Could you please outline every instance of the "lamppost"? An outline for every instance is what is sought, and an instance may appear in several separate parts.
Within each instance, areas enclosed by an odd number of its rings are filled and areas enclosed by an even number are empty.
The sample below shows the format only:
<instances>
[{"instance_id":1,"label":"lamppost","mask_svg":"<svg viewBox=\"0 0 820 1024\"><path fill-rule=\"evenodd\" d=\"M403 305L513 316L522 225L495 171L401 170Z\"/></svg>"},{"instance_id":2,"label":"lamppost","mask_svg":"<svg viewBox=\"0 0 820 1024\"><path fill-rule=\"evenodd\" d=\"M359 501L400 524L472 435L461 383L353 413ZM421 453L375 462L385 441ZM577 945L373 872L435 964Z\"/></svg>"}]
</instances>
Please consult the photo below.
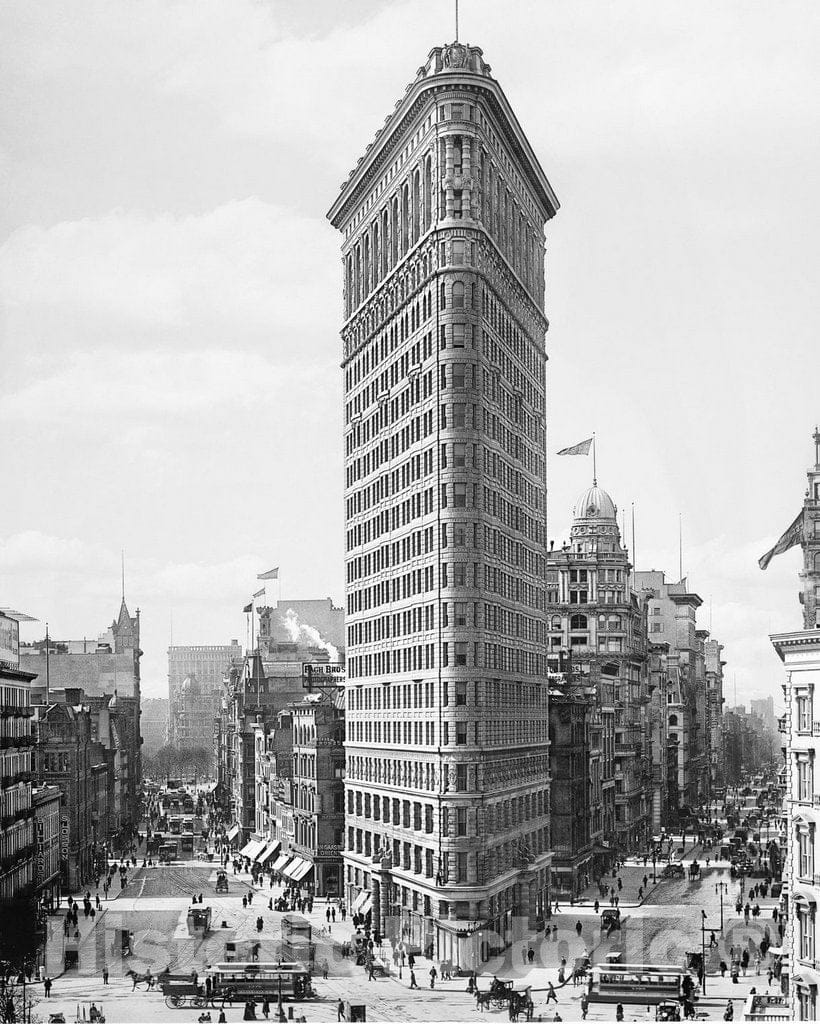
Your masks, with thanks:
<instances>
[{"instance_id":1,"label":"lamppost","mask_svg":"<svg viewBox=\"0 0 820 1024\"><path fill-rule=\"evenodd\" d=\"M656 870L657 858L657 847L653 847L652 861L653 867L653 884L657 884Z\"/></svg>"},{"instance_id":2,"label":"lamppost","mask_svg":"<svg viewBox=\"0 0 820 1024\"><path fill-rule=\"evenodd\" d=\"M707 915L705 911L701 909L702 921L701 927L702 937L702 994L706 996L706 977L707 973L706 969L705 948L705 934L706 928L705 923Z\"/></svg>"},{"instance_id":3,"label":"lamppost","mask_svg":"<svg viewBox=\"0 0 820 1024\"><path fill-rule=\"evenodd\" d=\"M716 892L719 892L720 896L720 913L721 917L720 924L721 935L723 932L724 922L723 899L724 891L728 896L728 882L722 881L715 884Z\"/></svg>"}]
</instances>

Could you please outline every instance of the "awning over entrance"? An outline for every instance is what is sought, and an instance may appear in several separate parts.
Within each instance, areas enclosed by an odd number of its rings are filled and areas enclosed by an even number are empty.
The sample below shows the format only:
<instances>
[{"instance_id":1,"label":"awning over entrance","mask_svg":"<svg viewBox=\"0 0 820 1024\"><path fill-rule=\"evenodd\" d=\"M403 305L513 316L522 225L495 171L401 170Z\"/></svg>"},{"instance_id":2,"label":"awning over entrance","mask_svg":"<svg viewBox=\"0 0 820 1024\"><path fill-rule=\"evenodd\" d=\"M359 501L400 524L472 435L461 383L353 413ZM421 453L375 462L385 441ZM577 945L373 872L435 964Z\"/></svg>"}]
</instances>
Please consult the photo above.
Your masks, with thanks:
<instances>
[{"instance_id":1,"label":"awning over entrance","mask_svg":"<svg viewBox=\"0 0 820 1024\"><path fill-rule=\"evenodd\" d=\"M372 895L368 893L364 902L362 906L358 912L363 916L372 910Z\"/></svg>"},{"instance_id":2,"label":"awning over entrance","mask_svg":"<svg viewBox=\"0 0 820 1024\"><path fill-rule=\"evenodd\" d=\"M299 859L299 863L295 867L291 877L297 882L301 882L313 869L313 863L304 859Z\"/></svg>"},{"instance_id":3,"label":"awning over entrance","mask_svg":"<svg viewBox=\"0 0 820 1024\"><path fill-rule=\"evenodd\" d=\"M227 838L228 842L232 842L238 837L240 830L239 825L234 825L228 830L227 834Z\"/></svg>"},{"instance_id":4,"label":"awning over entrance","mask_svg":"<svg viewBox=\"0 0 820 1024\"><path fill-rule=\"evenodd\" d=\"M290 863L283 869L283 873L293 881L297 881L297 874L300 868L305 862L302 857L294 856Z\"/></svg>"},{"instance_id":5,"label":"awning over entrance","mask_svg":"<svg viewBox=\"0 0 820 1024\"><path fill-rule=\"evenodd\" d=\"M289 854L285 853L280 855L274 863L272 869L276 872L284 872L285 867L291 859Z\"/></svg>"},{"instance_id":6,"label":"awning over entrance","mask_svg":"<svg viewBox=\"0 0 820 1024\"><path fill-rule=\"evenodd\" d=\"M366 902L371 900L371 893L367 890L362 890L355 899L353 903L352 910L353 913L367 913L361 909Z\"/></svg>"},{"instance_id":7,"label":"awning over entrance","mask_svg":"<svg viewBox=\"0 0 820 1024\"><path fill-rule=\"evenodd\" d=\"M281 842L277 840L269 842L256 858L256 860L260 865L264 866L270 859L276 855L281 847Z\"/></svg>"},{"instance_id":8,"label":"awning over entrance","mask_svg":"<svg viewBox=\"0 0 820 1024\"><path fill-rule=\"evenodd\" d=\"M241 856L247 857L253 860L261 853L265 846L265 842L260 840L250 840L239 852Z\"/></svg>"}]
</instances>

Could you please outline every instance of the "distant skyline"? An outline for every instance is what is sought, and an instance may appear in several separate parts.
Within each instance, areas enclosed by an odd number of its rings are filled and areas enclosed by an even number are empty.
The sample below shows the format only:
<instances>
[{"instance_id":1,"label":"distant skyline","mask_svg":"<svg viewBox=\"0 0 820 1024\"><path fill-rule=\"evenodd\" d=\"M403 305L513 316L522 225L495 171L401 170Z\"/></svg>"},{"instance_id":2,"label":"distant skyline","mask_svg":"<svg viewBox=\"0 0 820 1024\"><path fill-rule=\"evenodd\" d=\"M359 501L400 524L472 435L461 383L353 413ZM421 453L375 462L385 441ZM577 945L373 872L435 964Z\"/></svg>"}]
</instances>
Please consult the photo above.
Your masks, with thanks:
<instances>
[{"instance_id":1,"label":"distant skyline","mask_svg":"<svg viewBox=\"0 0 820 1024\"><path fill-rule=\"evenodd\" d=\"M9 201L0 210L0 398L4 499L0 504L0 602L38 617L21 635L97 636L118 612L121 548L125 549L127 602L142 609L143 693L165 694L171 611L175 644L245 641L243 607L257 588L256 575L279 564L283 599L343 597L340 278L338 242L324 216L347 174L432 48L454 37L452 0L330 3L195 0L98 3L7 0L0 6L0 77L4 90L0 183ZM598 479L625 515L628 544L635 502L637 565L678 579L678 522L683 515L683 572L703 601L698 622L725 645L727 704L736 674L739 702L779 692L783 669L768 640L769 632L800 628L797 550L776 558L764 574L756 563L799 511L819 413L816 304L820 9L810 2L549 2L461 1L460 38L482 48L563 205L547 231L549 538L567 539L575 500L592 480L591 458L554 458L554 452L598 432Z\"/></svg>"}]
</instances>

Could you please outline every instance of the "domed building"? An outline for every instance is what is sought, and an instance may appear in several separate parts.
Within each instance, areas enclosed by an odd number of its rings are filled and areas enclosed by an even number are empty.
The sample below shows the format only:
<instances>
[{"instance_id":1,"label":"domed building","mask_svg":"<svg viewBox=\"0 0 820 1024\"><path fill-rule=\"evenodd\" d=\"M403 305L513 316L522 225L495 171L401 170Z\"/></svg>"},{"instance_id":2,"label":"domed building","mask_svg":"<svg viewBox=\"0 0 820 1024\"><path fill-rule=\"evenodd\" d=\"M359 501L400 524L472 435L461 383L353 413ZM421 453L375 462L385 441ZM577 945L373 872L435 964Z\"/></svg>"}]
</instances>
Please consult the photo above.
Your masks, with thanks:
<instances>
[{"instance_id":1,"label":"domed building","mask_svg":"<svg viewBox=\"0 0 820 1024\"><path fill-rule=\"evenodd\" d=\"M648 841L651 769L649 757L646 708L648 698L645 607L631 588L629 554L622 542L614 499L596 481L576 501L569 542L556 550L553 544L547 558L547 617L551 675L550 714L552 795L553 891L576 894L588 885L587 879L604 874L616 857L643 849Z\"/></svg>"},{"instance_id":2,"label":"domed building","mask_svg":"<svg viewBox=\"0 0 820 1024\"><path fill-rule=\"evenodd\" d=\"M218 710L219 696L218 691L202 684L195 673L185 677L172 694L170 713L170 743L180 750L211 750L213 741L214 718Z\"/></svg>"}]
</instances>

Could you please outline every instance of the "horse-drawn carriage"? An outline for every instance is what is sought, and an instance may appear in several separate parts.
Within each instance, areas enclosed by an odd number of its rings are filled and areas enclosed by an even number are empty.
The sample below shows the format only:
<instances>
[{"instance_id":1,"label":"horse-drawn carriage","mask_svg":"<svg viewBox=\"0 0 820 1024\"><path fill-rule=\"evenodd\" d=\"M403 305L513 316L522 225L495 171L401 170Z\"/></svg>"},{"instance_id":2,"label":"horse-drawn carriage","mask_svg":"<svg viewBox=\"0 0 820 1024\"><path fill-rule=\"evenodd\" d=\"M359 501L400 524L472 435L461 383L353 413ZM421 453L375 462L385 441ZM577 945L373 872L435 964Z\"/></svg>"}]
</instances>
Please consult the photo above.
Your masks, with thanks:
<instances>
[{"instance_id":1,"label":"horse-drawn carriage","mask_svg":"<svg viewBox=\"0 0 820 1024\"><path fill-rule=\"evenodd\" d=\"M207 1001L200 984L195 985L191 974L175 974L165 973L159 976L158 982L164 996L166 1005L170 1008L197 1007L203 1007L207 1005Z\"/></svg>"},{"instance_id":2,"label":"horse-drawn carriage","mask_svg":"<svg viewBox=\"0 0 820 1024\"><path fill-rule=\"evenodd\" d=\"M512 980L501 980L493 977L489 990L482 992L477 989L475 993L478 1009L491 1008L499 1010L508 1007L510 1019L515 1021L520 1013L524 1013L528 1020L532 1018L533 1004L529 986L522 990L516 990Z\"/></svg>"},{"instance_id":3,"label":"horse-drawn carriage","mask_svg":"<svg viewBox=\"0 0 820 1024\"><path fill-rule=\"evenodd\" d=\"M217 871L215 888L217 893L223 892L226 893L229 891L228 878L227 872L222 869Z\"/></svg>"}]
</instances>

